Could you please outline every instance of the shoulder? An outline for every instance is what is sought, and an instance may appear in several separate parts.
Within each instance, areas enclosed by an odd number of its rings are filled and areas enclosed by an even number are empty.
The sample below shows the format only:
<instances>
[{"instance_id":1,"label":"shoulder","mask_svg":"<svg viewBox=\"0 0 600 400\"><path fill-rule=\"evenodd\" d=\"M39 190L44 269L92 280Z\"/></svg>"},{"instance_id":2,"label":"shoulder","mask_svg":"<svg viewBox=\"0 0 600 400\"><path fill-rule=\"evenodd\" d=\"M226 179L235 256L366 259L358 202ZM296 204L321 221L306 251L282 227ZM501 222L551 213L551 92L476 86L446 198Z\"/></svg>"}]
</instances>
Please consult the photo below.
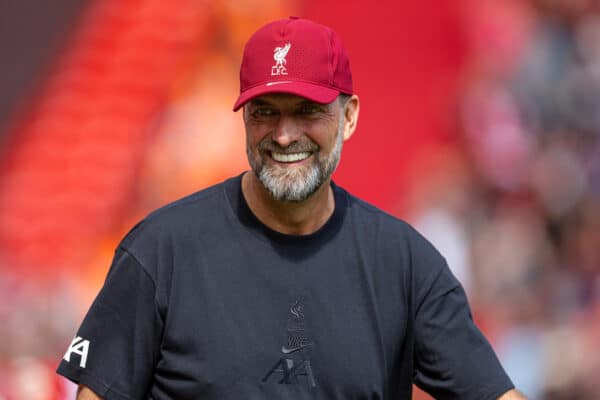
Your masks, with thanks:
<instances>
[{"instance_id":1,"label":"shoulder","mask_svg":"<svg viewBox=\"0 0 600 400\"><path fill-rule=\"evenodd\" d=\"M180 199L165 205L153 211L135 225L124 238L121 245L127 247L146 237L156 235L161 236L171 234L178 232L183 233L191 227L196 227L200 224L205 225L209 221L217 218L223 214L228 206L226 191L226 186L232 183L228 180L189 195Z\"/></svg>"},{"instance_id":2,"label":"shoulder","mask_svg":"<svg viewBox=\"0 0 600 400\"><path fill-rule=\"evenodd\" d=\"M376 206L358 197L351 194L339 186L335 189L341 191L347 200L347 207L349 216L352 222L366 232L386 236L380 237L390 241L403 242L409 246L416 246L425 248L430 247L430 250L435 250L427 240L410 224L404 220L387 212Z\"/></svg>"},{"instance_id":3,"label":"shoulder","mask_svg":"<svg viewBox=\"0 0 600 400\"><path fill-rule=\"evenodd\" d=\"M193 248L195 243L207 237L220 236L232 214L227 194L227 185L235 185L236 178L232 178L226 181L204 189L168 204L152 212L134 226L125 236L119 244L119 248L135 258L143 266L150 269L157 261L178 250Z\"/></svg>"},{"instance_id":4,"label":"shoulder","mask_svg":"<svg viewBox=\"0 0 600 400\"><path fill-rule=\"evenodd\" d=\"M383 258L388 259L399 260L412 277L410 280L415 282L419 286L426 287L442 276L449 279L451 285L455 283L449 270L445 259L432 243L407 222L339 188L344 192L347 199L347 205L349 220L361 243L367 242L372 244Z\"/></svg>"}]
</instances>

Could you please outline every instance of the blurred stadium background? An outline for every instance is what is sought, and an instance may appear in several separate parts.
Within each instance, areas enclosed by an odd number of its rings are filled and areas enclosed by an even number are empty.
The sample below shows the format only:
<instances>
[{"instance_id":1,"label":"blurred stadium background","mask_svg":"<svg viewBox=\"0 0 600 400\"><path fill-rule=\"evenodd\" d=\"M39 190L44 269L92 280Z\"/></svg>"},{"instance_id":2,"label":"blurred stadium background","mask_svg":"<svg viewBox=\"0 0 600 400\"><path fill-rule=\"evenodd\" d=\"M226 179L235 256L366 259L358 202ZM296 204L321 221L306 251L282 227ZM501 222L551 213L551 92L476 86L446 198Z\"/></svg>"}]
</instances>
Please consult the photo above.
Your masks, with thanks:
<instances>
[{"instance_id":1,"label":"blurred stadium background","mask_svg":"<svg viewBox=\"0 0 600 400\"><path fill-rule=\"evenodd\" d=\"M600 399L600 34L600 2L593 0L544 0L376 2L317 0L63 0L59 2L4 0L0 5L0 399L55 400L73 398L74 386L56 376L53 371L104 278L117 242L136 221L158 206L247 169L241 116L230 112L238 89L237 75L243 43L257 27L270 20L297 14L331 26L340 33L349 51L362 113L357 134L346 146L336 181L361 197L414 224L440 249L467 290L476 320L488 336L513 380L532 399ZM429 398L418 391L415 398Z\"/></svg>"}]
</instances>

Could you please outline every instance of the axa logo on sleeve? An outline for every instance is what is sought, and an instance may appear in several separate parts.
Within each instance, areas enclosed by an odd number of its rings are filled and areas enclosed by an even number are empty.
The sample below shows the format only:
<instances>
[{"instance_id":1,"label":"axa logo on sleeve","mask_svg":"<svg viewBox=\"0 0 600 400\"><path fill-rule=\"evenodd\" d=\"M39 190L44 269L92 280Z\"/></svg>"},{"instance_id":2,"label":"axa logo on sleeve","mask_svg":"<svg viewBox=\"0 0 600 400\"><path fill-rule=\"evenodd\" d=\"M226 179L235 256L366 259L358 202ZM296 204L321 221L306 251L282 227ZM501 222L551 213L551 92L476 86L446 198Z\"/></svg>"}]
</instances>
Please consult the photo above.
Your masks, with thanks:
<instances>
[{"instance_id":1,"label":"axa logo on sleeve","mask_svg":"<svg viewBox=\"0 0 600 400\"><path fill-rule=\"evenodd\" d=\"M86 340L78 336L76 336L72 341L63 358L65 361L69 362L73 353L79 355L79 364L82 369L86 367L87 358L90 344L89 340Z\"/></svg>"}]
</instances>

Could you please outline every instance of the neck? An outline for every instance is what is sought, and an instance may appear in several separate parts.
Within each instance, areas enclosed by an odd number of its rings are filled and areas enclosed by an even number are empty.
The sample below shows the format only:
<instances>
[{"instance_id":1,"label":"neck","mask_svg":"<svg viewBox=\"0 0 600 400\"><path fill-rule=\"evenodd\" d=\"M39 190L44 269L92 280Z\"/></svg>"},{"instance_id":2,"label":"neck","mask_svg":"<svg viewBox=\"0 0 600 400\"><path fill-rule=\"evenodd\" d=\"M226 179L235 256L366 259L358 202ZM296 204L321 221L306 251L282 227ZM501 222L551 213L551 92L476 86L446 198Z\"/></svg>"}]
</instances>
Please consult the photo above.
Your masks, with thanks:
<instances>
[{"instance_id":1,"label":"neck","mask_svg":"<svg viewBox=\"0 0 600 400\"><path fill-rule=\"evenodd\" d=\"M274 199L251 170L242 176L242 192L250 209L259 220L271 229L281 233L295 235L305 235L313 233L323 226L332 215L335 207L334 197L329 179L312 195L306 200L299 202L287 202Z\"/></svg>"}]
</instances>

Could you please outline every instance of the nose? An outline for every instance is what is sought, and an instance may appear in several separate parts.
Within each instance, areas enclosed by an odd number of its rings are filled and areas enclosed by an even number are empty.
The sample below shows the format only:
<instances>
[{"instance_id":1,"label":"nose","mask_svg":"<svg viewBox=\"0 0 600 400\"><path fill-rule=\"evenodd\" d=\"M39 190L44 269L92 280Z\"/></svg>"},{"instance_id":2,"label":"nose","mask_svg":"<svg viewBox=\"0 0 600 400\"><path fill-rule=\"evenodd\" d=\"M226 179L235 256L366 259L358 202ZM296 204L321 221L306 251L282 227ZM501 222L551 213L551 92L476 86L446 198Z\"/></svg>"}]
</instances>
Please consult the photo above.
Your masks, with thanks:
<instances>
[{"instance_id":1,"label":"nose","mask_svg":"<svg viewBox=\"0 0 600 400\"><path fill-rule=\"evenodd\" d=\"M278 120L276 124L272 133L272 140L279 144L282 147L286 147L300 138L302 134L302 129L299 122L294 117L290 115L282 114Z\"/></svg>"}]
</instances>

